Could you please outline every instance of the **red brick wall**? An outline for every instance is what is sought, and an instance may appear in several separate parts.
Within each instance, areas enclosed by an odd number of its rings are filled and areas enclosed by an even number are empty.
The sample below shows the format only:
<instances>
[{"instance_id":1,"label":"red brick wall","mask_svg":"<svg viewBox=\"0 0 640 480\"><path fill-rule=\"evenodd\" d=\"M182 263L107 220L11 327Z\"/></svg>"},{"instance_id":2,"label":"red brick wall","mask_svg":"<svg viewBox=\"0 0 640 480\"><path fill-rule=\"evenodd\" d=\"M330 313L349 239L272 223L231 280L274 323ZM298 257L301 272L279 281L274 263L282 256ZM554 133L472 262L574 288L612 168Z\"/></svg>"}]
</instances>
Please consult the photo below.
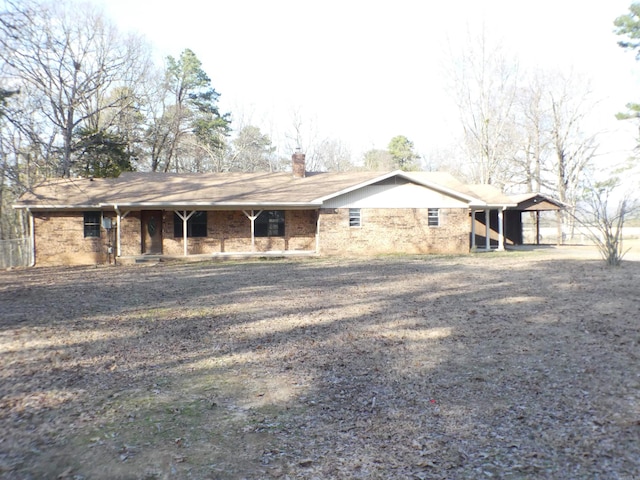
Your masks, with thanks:
<instances>
[{"instance_id":1,"label":"red brick wall","mask_svg":"<svg viewBox=\"0 0 640 480\"><path fill-rule=\"evenodd\" d=\"M320 253L324 255L363 255L385 253L469 253L469 217L466 209L440 209L440 227L427 226L427 211L423 209L361 209L362 227L349 227L348 209L338 209L336 213L320 212ZM36 238L36 265L49 265L98 264L107 262L107 232L101 228L101 238L84 238L83 212L34 214ZM207 238L188 238L188 254L208 254L251 251L250 220L241 211L210 211L207 220ZM276 251L315 250L317 212L312 210L286 211L284 237L255 238L255 250L259 252ZM121 255L134 256L141 254L141 216L139 212L131 212L121 221ZM183 255L183 238L174 238L173 211L165 211L163 217L163 255ZM115 228L112 233L113 251L116 251ZM112 216L115 227L115 213L106 211L104 215Z\"/></svg>"},{"instance_id":2,"label":"red brick wall","mask_svg":"<svg viewBox=\"0 0 640 480\"><path fill-rule=\"evenodd\" d=\"M81 265L107 263L107 240L106 231L101 229L101 238L84 238L84 217L82 212L66 213L36 213L34 214L35 242L35 261L37 266L56 265Z\"/></svg>"},{"instance_id":3,"label":"red brick wall","mask_svg":"<svg viewBox=\"0 0 640 480\"><path fill-rule=\"evenodd\" d=\"M141 217L140 212L129 212L125 217L121 219L121 256L131 256L140 255L142 250L141 239Z\"/></svg>"},{"instance_id":4,"label":"red brick wall","mask_svg":"<svg viewBox=\"0 0 640 480\"><path fill-rule=\"evenodd\" d=\"M239 252L251 252L251 224L247 216L241 211L209 211L207 219L207 237L195 238L188 238L188 254L205 254ZM274 250L310 250L315 248L315 211L306 210L302 211L286 211L285 216L285 237L255 238L255 249L260 252ZM184 254L183 238L174 238L173 212L166 211L164 216L163 229L163 253L167 255L180 255Z\"/></svg>"},{"instance_id":5,"label":"red brick wall","mask_svg":"<svg viewBox=\"0 0 640 480\"><path fill-rule=\"evenodd\" d=\"M428 227L427 209L361 209L361 227L349 227L349 209L337 209L335 214L333 210L321 211L320 226L320 253L324 255L364 255L388 253L469 253L469 230L470 220L466 209L440 209L440 225L436 227Z\"/></svg>"}]
</instances>

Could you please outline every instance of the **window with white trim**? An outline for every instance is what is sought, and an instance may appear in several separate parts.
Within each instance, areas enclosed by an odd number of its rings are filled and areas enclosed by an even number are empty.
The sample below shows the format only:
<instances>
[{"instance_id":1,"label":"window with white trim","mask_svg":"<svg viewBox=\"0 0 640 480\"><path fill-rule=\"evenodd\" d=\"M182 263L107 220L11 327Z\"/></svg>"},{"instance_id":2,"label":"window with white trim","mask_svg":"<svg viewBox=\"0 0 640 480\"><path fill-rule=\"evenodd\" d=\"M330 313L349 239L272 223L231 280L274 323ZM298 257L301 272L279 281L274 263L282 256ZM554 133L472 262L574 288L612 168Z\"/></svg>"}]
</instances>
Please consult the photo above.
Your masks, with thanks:
<instances>
[{"instance_id":1,"label":"window with white trim","mask_svg":"<svg viewBox=\"0 0 640 480\"><path fill-rule=\"evenodd\" d=\"M361 212L360 208L350 208L349 211L349 226L352 227L361 227Z\"/></svg>"},{"instance_id":2,"label":"window with white trim","mask_svg":"<svg viewBox=\"0 0 640 480\"><path fill-rule=\"evenodd\" d=\"M428 226L432 227L436 227L440 225L439 216L439 209L437 208L428 208Z\"/></svg>"}]
</instances>

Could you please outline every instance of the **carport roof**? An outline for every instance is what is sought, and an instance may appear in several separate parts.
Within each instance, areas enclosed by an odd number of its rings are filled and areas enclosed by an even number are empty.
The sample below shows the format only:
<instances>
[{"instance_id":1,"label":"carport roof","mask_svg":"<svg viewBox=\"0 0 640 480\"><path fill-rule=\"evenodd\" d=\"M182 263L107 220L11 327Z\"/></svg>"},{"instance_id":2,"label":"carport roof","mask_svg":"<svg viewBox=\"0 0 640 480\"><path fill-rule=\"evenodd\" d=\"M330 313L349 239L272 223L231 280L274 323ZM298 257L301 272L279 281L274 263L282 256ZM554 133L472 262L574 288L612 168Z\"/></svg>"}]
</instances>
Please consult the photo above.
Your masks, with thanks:
<instances>
[{"instance_id":1,"label":"carport roof","mask_svg":"<svg viewBox=\"0 0 640 480\"><path fill-rule=\"evenodd\" d=\"M514 207L510 208L511 210L526 211L558 211L566 207L561 202L543 194L537 193L526 193L524 194L519 194L509 196L518 204Z\"/></svg>"}]
</instances>

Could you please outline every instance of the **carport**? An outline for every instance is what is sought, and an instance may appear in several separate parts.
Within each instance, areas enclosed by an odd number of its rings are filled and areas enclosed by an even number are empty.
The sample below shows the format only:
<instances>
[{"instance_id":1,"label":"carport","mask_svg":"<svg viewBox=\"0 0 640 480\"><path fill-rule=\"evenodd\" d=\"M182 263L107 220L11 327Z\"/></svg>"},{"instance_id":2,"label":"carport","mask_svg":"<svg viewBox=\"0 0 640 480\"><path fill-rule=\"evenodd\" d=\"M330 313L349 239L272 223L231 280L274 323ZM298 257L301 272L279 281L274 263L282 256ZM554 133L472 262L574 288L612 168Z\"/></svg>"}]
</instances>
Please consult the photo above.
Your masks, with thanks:
<instances>
[{"instance_id":1,"label":"carport","mask_svg":"<svg viewBox=\"0 0 640 480\"><path fill-rule=\"evenodd\" d=\"M506 209L504 217L504 221L505 243L509 245L520 245L524 244L522 213L526 212L535 212L535 244L540 245L540 212L545 211L558 211L564 208L562 203L545 195L538 193L528 193L530 194L513 195L512 198L517 205Z\"/></svg>"},{"instance_id":2,"label":"carport","mask_svg":"<svg viewBox=\"0 0 640 480\"><path fill-rule=\"evenodd\" d=\"M496 249L501 250L510 245L522 245L524 241L522 213L527 212L535 212L536 245L540 240L540 211L557 211L563 208L562 203L547 196L539 193L527 193L529 194L508 195L501 198L495 196L493 203L482 209L471 209L471 250L474 251L479 248L486 250ZM484 186L483 190L491 192L490 186ZM495 203L497 199L504 202L500 205ZM479 187L474 186L477 192Z\"/></svg>"}]
</instances>

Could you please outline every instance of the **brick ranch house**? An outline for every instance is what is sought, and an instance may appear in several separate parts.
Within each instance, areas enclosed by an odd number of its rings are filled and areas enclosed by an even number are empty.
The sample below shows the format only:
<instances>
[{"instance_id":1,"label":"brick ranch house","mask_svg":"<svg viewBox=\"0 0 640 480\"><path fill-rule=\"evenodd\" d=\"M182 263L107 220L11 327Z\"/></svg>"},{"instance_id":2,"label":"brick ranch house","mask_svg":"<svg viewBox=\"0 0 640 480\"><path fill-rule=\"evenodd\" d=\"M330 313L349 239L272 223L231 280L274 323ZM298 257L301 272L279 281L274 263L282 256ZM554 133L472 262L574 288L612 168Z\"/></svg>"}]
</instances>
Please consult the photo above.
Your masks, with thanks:
<instances>
[{"instance_id":1,"label":"brick ranch house","mask_svg":"<svg viewBox=\"0 0 640 480\"><path fill-rule=\"evenodd\" d=\"M257 255L352 255L394 253L465 253L477 249L504 248L505 243L522 243L521 205L543 206L547 209L557 209L560 205L540 195L526 195L517 200L489 187L465 185L444 172L350 172L309 174L305 172L304 154L296 153L293 157L293 173L208 173L204 174L124 173L118 178L83 178L51 180L23 195L14 207L28 211L33 265L95 264L151 257L200 256L215 257Z\"/></svg>"}]
</instances>

